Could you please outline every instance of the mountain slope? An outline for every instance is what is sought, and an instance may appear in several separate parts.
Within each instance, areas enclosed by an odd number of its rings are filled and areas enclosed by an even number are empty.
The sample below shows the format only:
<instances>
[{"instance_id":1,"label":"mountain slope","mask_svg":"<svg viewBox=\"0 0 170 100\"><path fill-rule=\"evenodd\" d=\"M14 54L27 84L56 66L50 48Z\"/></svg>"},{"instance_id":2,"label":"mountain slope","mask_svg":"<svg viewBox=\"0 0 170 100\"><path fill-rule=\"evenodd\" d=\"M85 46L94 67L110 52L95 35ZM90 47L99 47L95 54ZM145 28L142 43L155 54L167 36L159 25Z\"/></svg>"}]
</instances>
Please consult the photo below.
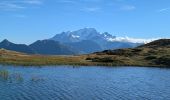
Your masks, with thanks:
<instances>
[{"instance_id":1,"label":"mountain slope","mask_svg":"<svg viewBox=\"0 0 170 100\"><path fill-rule=\"evenodd\" d=\"M100 51L103 49L99 46L101 45L99 45L95 42L90 40L85 40L78 42L73 42L65 44L71 47L76 51L78 51L82 54L92 53L92 52L96 51Z\"/></svg>"},{"instance_id":2,"label":"mountain slope","mask_svg":"<svg viewBox=\"0 0 170 100\"><path fill-rule=\"evenodd\" d=\"M161 40L157 40L144 45L138 47L144 47L151 48L155 48L166 47L170 47L170 39L159 39Z\"/></svg>"},{"instance_id":3,"label":"mountain slope","mask_svg":"<svg viewBox=\"0 0 170 100\"><path fill-rule=\"evenodd\" d=\"M170 65L170 39L160 39L144 45L134 48L111 50L106 50L101 52L97 52L93 54L88 56L88 59L91 59L93 63L94 62L105 62L113 64L113 63L117 65L121 65L144 66L165 66L169 67Z\"/></svg>"},{"instance_id":4,"label":"mountain slope","mask_svg":"<svg viewBox=\"0 0 170 100\"><path fill-rule=\"evenodd\" d=\"M2 48L15 51L27 53L31 54L35 53L30 47L24 44L15 44L5 39L5 41L4 39L1 43L0 41L0 48Z\"/></svg>"},{"instance_id":5,"label":"mountain slope","mask_svg":"<svg viewBox=\"0 0 170 100\"><path fill-rule=\"evenodd\" d=\"M40 54L51 55L71 55L76 53L74 52L68 47L64 45L59 43L59 42L51 40L39 40L35 42L30 45L29 45L32 49L36 51L36 54Z\"/></svg>"}]
</instances>

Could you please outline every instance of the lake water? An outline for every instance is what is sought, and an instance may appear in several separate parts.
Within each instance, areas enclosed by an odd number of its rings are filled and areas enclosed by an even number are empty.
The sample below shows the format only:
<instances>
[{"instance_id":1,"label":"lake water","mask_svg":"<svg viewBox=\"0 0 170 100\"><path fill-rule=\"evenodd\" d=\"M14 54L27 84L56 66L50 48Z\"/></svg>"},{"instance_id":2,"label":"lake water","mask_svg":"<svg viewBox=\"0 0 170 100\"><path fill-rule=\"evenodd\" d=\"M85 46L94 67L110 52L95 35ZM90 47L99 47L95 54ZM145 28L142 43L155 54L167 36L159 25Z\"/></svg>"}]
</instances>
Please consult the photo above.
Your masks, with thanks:
<instances>
[{"instance_id":1,"label":"lake water","mask_svg":"<svg viewBox=\"0 0 170 100\"><path fill-rule=\"evenodd\" d=\"M113 68L101 67L82 67L74 68L70 66L45 67L41 68L33 67L20 67L0 66L1 73L0 80L0 100L170 100L170 69L157 68L137 67L117 67ZM3 74L6 73L6 75Z\"/></svg>"}]
</instances>

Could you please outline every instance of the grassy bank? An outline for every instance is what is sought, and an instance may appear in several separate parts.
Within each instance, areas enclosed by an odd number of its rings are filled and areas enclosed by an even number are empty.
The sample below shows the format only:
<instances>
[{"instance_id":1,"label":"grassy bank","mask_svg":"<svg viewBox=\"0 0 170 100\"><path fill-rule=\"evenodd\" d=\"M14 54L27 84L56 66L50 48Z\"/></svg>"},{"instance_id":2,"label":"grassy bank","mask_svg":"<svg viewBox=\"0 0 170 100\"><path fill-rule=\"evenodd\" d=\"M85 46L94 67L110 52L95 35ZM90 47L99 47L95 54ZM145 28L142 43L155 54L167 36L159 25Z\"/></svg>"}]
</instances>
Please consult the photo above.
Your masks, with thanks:
<instances>
[{"instance_id":1,"label":"grassy bank","mask_svg":"<svg viewBox=\"0 0 170 100\"><path fill-rule=\"evenodd\" d=\"M95 65L102 65L102 63L92 62L87 61L86 59L86 55L76 56L51 56L35 55L29 55L22 53L11 51L3 49L0 49L0 64L7 65L13 65L30 66L37 66L54 65L82 65L86 66Z\"/></svg>"},{"instance_id":2,"label":"grassy bank","mask_svg":"<svg viewBox=\"0 0 170 100\"><path fill-rule=\"evenodd\" d=\"M3 49L0 49L0 64L7 65L29 66L37 66L56 65L64 65L83 66L149 66L164 67L168 67L169 65L170 60L170 56L166 54L170 54L170 49L162 49L162 48L155 50L157 49L144 48L140 48L138 49L125 49L110 51L109 50L92 54L87 55L71 56L53 56L33 55L29 55L22 53L20 53Z\"/></svg>"}]
</instances>

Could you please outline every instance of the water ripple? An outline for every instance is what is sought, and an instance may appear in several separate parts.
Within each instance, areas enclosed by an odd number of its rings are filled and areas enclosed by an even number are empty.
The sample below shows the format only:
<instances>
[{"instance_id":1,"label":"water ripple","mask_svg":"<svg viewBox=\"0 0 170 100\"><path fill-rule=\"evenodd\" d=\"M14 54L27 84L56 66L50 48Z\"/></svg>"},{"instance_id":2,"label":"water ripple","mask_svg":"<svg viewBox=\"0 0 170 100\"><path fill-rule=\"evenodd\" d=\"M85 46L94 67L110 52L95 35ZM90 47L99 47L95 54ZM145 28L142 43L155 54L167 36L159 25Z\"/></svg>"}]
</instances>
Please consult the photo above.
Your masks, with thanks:
<instances>
[{"instance_id":1,"label":"water ripple","mask_svg":"<svg viewBox=\"0 0 170 100\"><path fill-rule=\"evenodd\" d=\"M34 68L10 67L0 67L1 69L9 71L10 75L17 72L20 77L20 72L24 81L16 81L13 79L8 80L4 80L0 76L0 100L170 100L170 71L169 69L148 68L130 67L110 68L88 67L81 67L77 69L74 69L70 67L65 67L61 66L61 67L54 68L56 67Z\"/></svg>"}]
</instances>

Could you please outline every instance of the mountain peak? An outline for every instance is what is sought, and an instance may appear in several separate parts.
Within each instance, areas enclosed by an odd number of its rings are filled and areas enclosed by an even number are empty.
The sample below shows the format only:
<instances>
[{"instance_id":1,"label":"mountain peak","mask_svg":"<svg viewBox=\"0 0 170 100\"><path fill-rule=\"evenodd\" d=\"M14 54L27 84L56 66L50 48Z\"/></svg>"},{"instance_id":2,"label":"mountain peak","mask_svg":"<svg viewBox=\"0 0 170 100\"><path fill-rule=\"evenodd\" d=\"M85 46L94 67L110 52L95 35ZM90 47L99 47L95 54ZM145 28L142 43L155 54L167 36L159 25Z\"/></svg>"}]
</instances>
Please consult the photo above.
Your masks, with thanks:
<instances>
[{"instance_id":1,"label":"mountain peak","mask_svg":"<svg viewBox=\"0 0 170 100\"><path fill-rule=\"evenodd\" d=\"M102 36L107 39L107 40L116 38L116 36L114 36L108 33L109 32L106 32L102 33Z\"/></svg>"},{"instance_id":2,"label":"mountain peak","mask_svg":"<svg viewBox=\"0 0 170 100\"><path fill-rule=\"evenodd\" d=\"M59 34L63 34L72 35L78 34L79 35L83 35L80 33L94 33L92 34L96 33L100 33L98 32L97 31L95 28L83 28L75 31L66 31Z\"/></svg>"},{"instance_id":3,"label":"mountain peak","mask_svg":"<svg viewBox=\"0 0 170 100\"><path fill-rule=\"evenodd\" d=\"M6 39L5 39L1 42L8 43L11 42Z\"/></svg>"},{"instance_id":4,"label":"mountain peak","mask_svg":"<svg viewBox=\"0 0 170 100\"><path fill-rule=\"evenodd\" d=\"M59 34L57 34L52 38L50 39L53 40L58 41L64 43L75 42L79 42L83 40L88 40L101 35L99 34L101 33L97 32L98 31L94 28L85 28L81 29L75 31L71 31L63 32Z\"/></svg>"},{"instance_id":5,"label":"mountain peak","mask_svg":"<svg viewBox=\"0 0 170 100\"><path fill-rule=\"evenodd\" d=\"M30 53L28 54L33 54L34 52L30 47L24 44L16 44L11 42L6 39L5 39L1 42L0 43L0 48L5 48L3 49L11 50L19 52Z\"/></svg>"},{"instance_id":6,"label":"mountain peak","mask_svg":"<svg viewBox=\"0 0 170 100\"><path fill-rule=\"evenodd\" d=\"M1 43L1 44L10 45L12 43L6 39L4 39Z\"/></svg>"}]
</instances>

